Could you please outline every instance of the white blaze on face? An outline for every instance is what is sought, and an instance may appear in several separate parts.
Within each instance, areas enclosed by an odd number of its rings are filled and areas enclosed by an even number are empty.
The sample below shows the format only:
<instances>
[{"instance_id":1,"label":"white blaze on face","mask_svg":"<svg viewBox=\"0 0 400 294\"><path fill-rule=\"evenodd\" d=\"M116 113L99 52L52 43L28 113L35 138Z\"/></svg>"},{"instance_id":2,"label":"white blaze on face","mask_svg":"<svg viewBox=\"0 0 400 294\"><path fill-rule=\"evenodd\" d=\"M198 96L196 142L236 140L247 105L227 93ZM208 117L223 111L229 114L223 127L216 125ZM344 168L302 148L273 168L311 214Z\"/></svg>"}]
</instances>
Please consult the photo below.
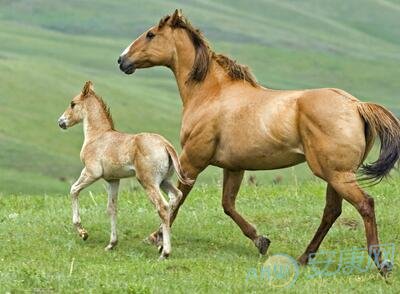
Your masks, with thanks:
<instances>
[{"instance_id":1,"label":"white blaze on face","mask_svg":"<svg viewBox=\"0 0 400 294\"><path fill-rule=\"evenodd\" d=\"M127 47L126 48L121 54L120 56L122 57L128 53L131 47L140 37L139 37L136 39Z\"/></svg>"},{"instance_id":2,"label":"white blaze on face","mask_svg":"<svg viewBox=\"0 0 400 294\"><path fill-rule=\"evenodd\" d=\"M121 56L122 56L126 55L129 51L130 47L132 46L133 42L121 53L120 57Z\"/></svg>"}]
</instances>

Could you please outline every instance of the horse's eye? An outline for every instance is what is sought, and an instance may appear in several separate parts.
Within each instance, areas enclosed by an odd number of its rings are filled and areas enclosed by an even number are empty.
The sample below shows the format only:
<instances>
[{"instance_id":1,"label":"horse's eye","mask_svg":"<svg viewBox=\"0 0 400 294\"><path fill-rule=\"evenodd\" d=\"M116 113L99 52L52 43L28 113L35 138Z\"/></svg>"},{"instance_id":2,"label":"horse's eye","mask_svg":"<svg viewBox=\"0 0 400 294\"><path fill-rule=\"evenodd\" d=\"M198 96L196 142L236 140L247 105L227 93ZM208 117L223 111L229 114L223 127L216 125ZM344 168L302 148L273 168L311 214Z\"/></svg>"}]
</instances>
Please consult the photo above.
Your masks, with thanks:
<instances>
[{"instance_id":1,"label":"horse's eye","mask_svg":"<svg viewBox=\"0 0 400 294\"><path fill-rule=\"evenodd\" d=\"M70 107L71 105L72 110L76 104L73 102L71 102Z\"/></svg>"},{"instance_id":2,"label":"horse's eye","mask_svg":"<svg viewBox=\"0 0 400 294\"><path fill-rule=\"evenodd\" d=\"M149 31L146 35L146 38L150 40L153 38L154 38L155 34L153 32Z\"/></svg>"}]
</instances>

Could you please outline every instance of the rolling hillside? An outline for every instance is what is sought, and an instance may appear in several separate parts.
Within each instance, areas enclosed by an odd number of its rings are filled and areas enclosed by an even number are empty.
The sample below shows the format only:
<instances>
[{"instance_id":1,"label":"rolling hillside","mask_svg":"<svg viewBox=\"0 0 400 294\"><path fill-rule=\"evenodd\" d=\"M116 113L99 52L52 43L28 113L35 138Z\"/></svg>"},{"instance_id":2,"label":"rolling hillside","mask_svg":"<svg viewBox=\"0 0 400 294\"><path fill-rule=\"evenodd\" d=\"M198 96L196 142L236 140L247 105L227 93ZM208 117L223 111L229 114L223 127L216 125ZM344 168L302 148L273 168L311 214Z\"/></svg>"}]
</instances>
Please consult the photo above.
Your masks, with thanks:
<instances>
[{"instance_id":1,"label":"rolling hillside","mask_svg":"<svg viewBox=\"0 0 400 294\"><path fill-rule=\"evenodd\" d=\"M82 141L81 125L62 133L56 122L72 97L79 92L85 80L92 79L96 89L110 105L118 129L129 132L151 131L161 133L178 147L180 123L181 104L173 75L165 68L156 68L139 71L132 76L125 76L116 65L117 56L136 36L175 8L181 8L194 25L203 31L216 51L221 51L250 66L260 82L268 87L290 89L320 87L336 87L345 89L362 100L382 103L400 116L399 88L400 66L400 2L387 0L346 1L273 1L167 1L59 1L41 0L21 1L1 0L0 8L0 193L67 193L71 182L80 172L79 152ZM283 175L283 181L293 181L296 174L300 179L309 177L304 165L285 171L262 172L257 178L270 182L276 175ZM202 177L202 181L217 181L220 173L215 169L208 169ZM127 187L134 185L128 182Z\"/></svg>"}]
</instances>

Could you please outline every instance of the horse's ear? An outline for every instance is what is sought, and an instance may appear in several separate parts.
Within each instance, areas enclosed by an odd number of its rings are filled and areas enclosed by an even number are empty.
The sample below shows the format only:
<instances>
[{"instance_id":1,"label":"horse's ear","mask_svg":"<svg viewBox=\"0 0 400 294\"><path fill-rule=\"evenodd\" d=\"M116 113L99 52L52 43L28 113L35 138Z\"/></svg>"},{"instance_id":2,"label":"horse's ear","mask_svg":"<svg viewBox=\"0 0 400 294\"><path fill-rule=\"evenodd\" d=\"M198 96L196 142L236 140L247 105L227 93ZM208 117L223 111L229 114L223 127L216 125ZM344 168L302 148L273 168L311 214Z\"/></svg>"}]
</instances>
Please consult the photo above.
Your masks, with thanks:
<instances>
[{"instance_id":1,"label":"horse's ear","mask_svg":"<svg viewBox=\"0 0 400 294\"><path fill-rule=\"evenodd\" d=\"M181 19L183 14L182 15L182 10L180 9L176 9L171 18L171 24L172 26L176 26L178 24Z\"/></svg>"},{"instance_id":2,"label":"horse's ear","mask_svg":"<svg viewBox=\"0 0 400 294\"><path fill-rule=\"evenodd\" d=\"M84 97L88 96L90 92L94 92L94 90L93 83L91 81L87 81L84 86L82 90L82 96Z\"/></svg>"}]
</instances>

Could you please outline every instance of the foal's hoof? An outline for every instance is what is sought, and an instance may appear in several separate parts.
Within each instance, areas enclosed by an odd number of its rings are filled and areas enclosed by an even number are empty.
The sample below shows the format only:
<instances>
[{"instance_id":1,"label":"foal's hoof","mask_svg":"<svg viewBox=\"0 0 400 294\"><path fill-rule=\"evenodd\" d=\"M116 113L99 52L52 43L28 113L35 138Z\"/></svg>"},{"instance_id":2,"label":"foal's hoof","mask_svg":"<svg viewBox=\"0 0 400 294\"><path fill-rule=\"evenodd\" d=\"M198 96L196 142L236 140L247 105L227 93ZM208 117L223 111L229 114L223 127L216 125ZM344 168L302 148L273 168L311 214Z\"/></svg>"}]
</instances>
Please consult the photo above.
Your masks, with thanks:
<instances>
[{"instance_id":1,"label":"foal's hoof","mask_svg":"<svg viewBox=\"0 0 400 294\"><path fill-rule=\"evenodd\" d=\"M258 249L260 254L265 255L270 245L271 241L267 238L263 236L259 236L254 242L255 245Z\"/></svg>"},{"instance_id":2,"label":"foal's hoof","mask_svg":"<svg viewBox=\"0 0 400 294\"><path fill-rule=\"evenodd\" d=\"M147 242L156 246L157 247L159 247L163 245L163 237L162 233L163 232L157 231L153 233L147 238Z\"/></svg>"},{"instance_id":3,"label":"foal's hoof","mask_svg":"<svg viewBox=\"0 0 400 294\"><path fill-rule=\"evenodd\" d=\"M393 264L390 260L386 260L381 263L380 270L379 270L381 275L385 278L387 278L389 276L393 269Z\"/></svg>"},{"instance_id":4,"label":"foal's hoof","mask_svg":"<svg viewBox=\"0 0 400 294\"><path fill-rule=\"evenodd\" d=\"M80 230L79 233L80 237L85 241L86 241L89 235L88 234L85 230Z\"/></svg>"},{"instance_id":5,"label":"foal's hoof","mask_svg":"<svg viewBox=\"0 0 400 294\"><path fill-rule=\"evenodd\" d=\"M105 251L109 251L113 250L116 246L117 245L117 241L113 242L111 242L105 247Z\"/></svg>"},{"instance_id":6,"label":"foal's hoof","mask_svg":"<svg viewBox=\"0 0 400 294\"><path fill-rule=\"evenodd\" d=\"M163 252L158 259L159 261L163 261L167 259L168 259L169 255L169 253L165 253Z\"/></svg>"}]
</instances>

